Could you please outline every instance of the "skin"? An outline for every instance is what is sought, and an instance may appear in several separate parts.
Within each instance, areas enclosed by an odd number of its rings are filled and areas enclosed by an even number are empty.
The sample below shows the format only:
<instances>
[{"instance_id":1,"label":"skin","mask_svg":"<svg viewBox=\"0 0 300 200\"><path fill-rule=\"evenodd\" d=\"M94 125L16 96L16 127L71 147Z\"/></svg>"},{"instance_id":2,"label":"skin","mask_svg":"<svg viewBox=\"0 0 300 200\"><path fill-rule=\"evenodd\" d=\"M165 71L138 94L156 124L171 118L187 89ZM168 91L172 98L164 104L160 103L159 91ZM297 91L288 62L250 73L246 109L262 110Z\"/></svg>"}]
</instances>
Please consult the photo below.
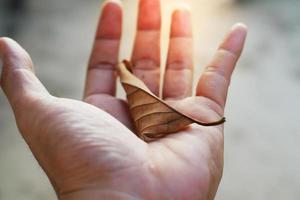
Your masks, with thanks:
<instances>
[{"instance_id":1,"label":"skin","mask_svg":"<svg viewBox=\"0 0 300 200\"><path fill-rule=\"evenodd\" d=\"M36 158L48 176L59 198L63 200L75 199L172 199L209 200L214 198L221 179L223 167L223 149L224 143L223 126L207 127L192 125L184 130L148 144L141 140L132 132L133 126L126 102L115 97L118 56L122 24L122 7L120 1L111 0L104 3L88 68L83 101L59 98L50 95L35 75L32 62L25 50L12 40L7 38L0 38L0 55L3 65L1 85L13 109L19 130ZM235 25L228 33L202 75L197 86L196 96L191 97L193 68L191 15L188 9L180 8L173 13L172 20L169 51L162 94L165 100L178 106L188 114L200 121L216 121L223 117L226 98L232 72L243 48L248 28L241 24ZM159 0L140 0L137 31L132 58L134 74L141 78L155 94L159 94L160 40L160 30L161 24Z\"/></svg>"}]
</instances>

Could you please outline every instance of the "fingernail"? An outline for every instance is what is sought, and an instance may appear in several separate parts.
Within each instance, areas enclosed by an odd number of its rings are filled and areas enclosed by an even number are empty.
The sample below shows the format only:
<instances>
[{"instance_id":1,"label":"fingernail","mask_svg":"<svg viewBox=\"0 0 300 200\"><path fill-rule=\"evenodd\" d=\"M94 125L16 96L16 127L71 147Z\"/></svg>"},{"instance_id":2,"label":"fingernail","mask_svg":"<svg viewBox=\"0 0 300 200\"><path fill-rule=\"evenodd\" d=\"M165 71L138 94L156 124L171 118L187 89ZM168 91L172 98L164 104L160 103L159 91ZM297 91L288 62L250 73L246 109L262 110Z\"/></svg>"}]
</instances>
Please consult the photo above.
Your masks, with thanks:
<instances>
[{"instance_id":1,"label":"fingernail","mask_svg":"<svg viewBox=\"0 0 300 200\"><path fill-rule=\"evenodd\" d=\"M243 23L240 22L235 24L231 27L231 30L240 29L242 29L246 31L248 30L248 27Z\"/></svg>"},{"instance_id":2,"label":"fingernail","mask_svg":"<svg viewBox=\"0 0 300 200\"><path fill-rule=\"evenodd\" d=\"M234 36L233 38L238 41L245 40L246 37L248 32L248 28L245 24L241 23L237 23L233 25L229 34L232 36Z\"/></svg>"},{"instance_id":3,"label":"fingernail","mask_svg":"<svg viewBox=\"0 0 300 200\"><path fill-rule=\"evenodd\" d=\"M173 13L173 19L182 19L185 23L191 16L191 9L189 5L185 3L181 3L177 5L175 11Z\"/></svg>"},{"instance_id":4,"label":"fingernail","mask_svg":"<svg viewBox=\"0 0 300 200\"><path fill-rule=\"evenodd\" d=\"M179 3L178 5L177 3L176 10L176 11L180 11L189 12L191 11L191 7L186 3Z\"/></svg>"},{"instance_id":5,"label":"fingernail","mask_svg":"<svg viewBox=\"0 0 300 200\"><path fill-rule=\"evenodd\" d=\"M122 6L122 2L119 0L108 0L104 1L104 3L102 4L102 8L103 8L107 5L111 3L114 4L118 4L116 5Z\"/></svg>"}]
</instances>

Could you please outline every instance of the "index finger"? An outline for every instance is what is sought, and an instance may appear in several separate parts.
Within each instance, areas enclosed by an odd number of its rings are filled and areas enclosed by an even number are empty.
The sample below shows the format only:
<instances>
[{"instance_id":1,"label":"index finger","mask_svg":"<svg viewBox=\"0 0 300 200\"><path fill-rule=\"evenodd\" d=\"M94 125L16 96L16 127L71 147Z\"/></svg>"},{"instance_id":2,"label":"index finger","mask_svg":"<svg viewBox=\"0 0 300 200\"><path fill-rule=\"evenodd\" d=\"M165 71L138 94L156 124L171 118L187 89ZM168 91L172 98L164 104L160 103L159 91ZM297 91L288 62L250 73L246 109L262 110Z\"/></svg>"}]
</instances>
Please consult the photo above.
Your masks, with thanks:
<instances>
[{"instance_id":1,"label":"index finger","mask_svg":"<svg viewBox=\"0 0 300 200\"><path fill-rule=\"evenodd\" d=\"M197 96L203 96L212 100L223 108L224 108L226 101L228 89L233 71L243 49L247 34L247 27L242 24L235 24L232 28L219 47L212 61L206 68L198 84L197 90L196 92Z\"/></svg>"}]
</instances>

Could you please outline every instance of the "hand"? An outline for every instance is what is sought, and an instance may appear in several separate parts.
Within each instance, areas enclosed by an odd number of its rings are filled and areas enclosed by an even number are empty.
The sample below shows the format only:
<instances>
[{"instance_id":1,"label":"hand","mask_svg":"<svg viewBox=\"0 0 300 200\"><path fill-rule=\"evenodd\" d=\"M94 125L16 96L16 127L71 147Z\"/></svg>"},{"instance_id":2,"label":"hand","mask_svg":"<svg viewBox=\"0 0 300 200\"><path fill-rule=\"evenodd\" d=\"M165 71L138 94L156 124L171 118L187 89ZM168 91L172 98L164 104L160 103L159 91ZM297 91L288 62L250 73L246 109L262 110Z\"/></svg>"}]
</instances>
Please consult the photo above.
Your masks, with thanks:
<instances>
[{"instance_id":1,"label":"hand","mask_svg":"<svg viewBox=\"0 0 300 200\"><path fill-rule=\"evenodd\" d=\"M84 97L83 101L58 98L51 96L34 74L33 65L29 56L18 44L7 38L0 38L0 53L3 64L1 85L13 109L19 130L42 167L48 176L60 199L188 199L197 199L206 200L214 198L222 175L223 163L223 126L207 127L192 125L185 130L148 144L141 140L132 132L133 128L126 101L115 98L116 84L116 71L121 33L122 17L122 9L119 0L110 0L104 4L88 69ZM233 69L241 53L248 30L242 25L235 25L227 35L217 51L215 56L202 75L197 88L196 97L191 97L193 71L192 46L192 30L189 11L185 8L174 11L172 22L170 44L162 94L164 99L183 108L188 113L201 121L213 121L223 117L228 87ZM140 0L138 28L132 58L134 74L144 81L154 94L159 94L160 65L160 0Z\"/></svg>"}]
</instances>

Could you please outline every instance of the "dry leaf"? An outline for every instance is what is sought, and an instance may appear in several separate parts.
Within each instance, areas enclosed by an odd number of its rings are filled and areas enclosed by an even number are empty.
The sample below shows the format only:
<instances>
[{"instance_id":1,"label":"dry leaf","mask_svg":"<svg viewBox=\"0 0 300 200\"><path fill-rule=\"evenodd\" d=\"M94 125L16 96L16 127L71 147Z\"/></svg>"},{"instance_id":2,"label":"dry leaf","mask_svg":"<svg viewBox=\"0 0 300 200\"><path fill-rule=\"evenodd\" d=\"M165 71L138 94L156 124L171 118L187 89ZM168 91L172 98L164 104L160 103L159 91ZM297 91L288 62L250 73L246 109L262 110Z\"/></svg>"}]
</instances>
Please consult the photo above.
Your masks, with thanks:
<instances>
[{"instance_id":1,"label":"dry leaf","mask_svg":"<svg viewBox=\"0 0 300 200\"><path fill-rule=\"evenodd\" d=\"M156 138L160 138L166 135L177 132L191 124L196 123L203 126L213 126L222 124L225 122L225 118L223 118L219 121L210 123L204 123L196 120L178 111L169 105L165 102L154 95L143 82L131 73L131 64L127 61L123 61L119 66L119 70L121 82L126 92L129 108L139 137L140 137L146 141L150 141Z\"/></svg>"}]
</instances>

